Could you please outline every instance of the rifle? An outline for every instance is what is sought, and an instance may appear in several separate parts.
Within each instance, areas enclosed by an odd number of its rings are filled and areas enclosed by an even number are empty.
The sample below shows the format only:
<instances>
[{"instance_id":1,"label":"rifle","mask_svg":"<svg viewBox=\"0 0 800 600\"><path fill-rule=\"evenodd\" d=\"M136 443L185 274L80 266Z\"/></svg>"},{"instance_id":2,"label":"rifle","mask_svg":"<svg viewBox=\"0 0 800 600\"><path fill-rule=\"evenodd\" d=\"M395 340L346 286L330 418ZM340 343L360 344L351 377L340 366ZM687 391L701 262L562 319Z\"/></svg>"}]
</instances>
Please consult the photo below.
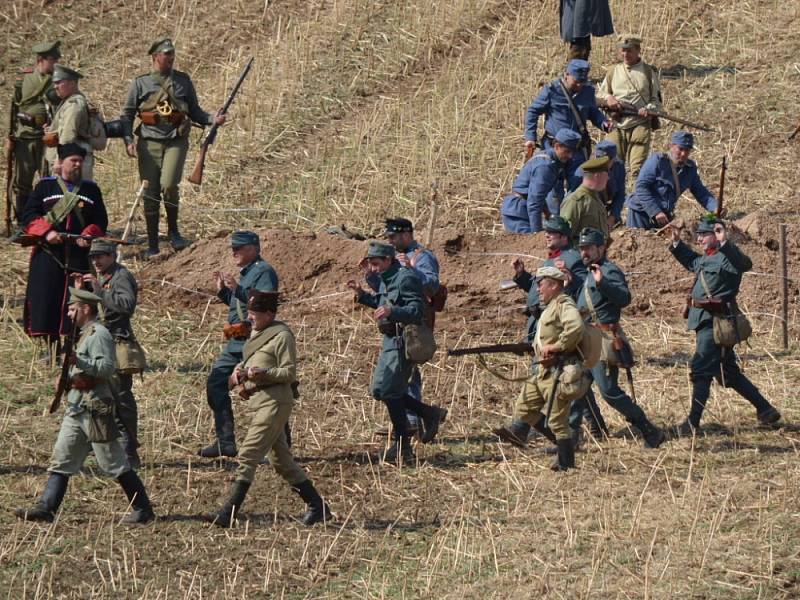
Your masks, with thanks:
<instances>
[{"instance_id":1,"label":"rifle","mask_svg":"<svg viewBox=\"0 0 800 600\"><path fill-rule=\"evenodd\" d=\"M715 213L717 218L721 218L722 214L725 182L725 178L727 169L727 156L723 156L720 174L719 193L718 191L717 206Z\"/></svg>"},{"instance_id":2,"label":"rifle","mask_svg":"<svg viewBox=\"0 0 800 600\"><path fill-rule=\"evenodd\" d=\"M61 402L63 394L69 389L69 374L71 358L74 353L74 348L78 330L75 320L73 318L71 330L69 336L65 338L64 347L64 352L62 360L61 372L57 382L56 389L54 397L49 406L49 414L54 413L58 408Z\"/></svg>"},{"instance_id":3,"label":"rifle","mask_svg":"<svg viewBox=\"0 0 800 600\"><path fill-rule=\"evenodd\" d=\"M78 234L62 233L58 235L66 242L75 242L80 239L90 241L97 239L104 240L113 243L125 245L131 245L133 244L122 239L105 236L101 236L95 237ZM16 236L11 242L25 247L34 246L44 241L44 237L33 234L23 233Z\"/></svg>"},{"instance_id":4,"label":"rifle","mask_svg":"<svg viewBox=\"0 0 800 600\"><path fill-rule=\"evenodd\" d=\"M10 109L9 120L9 127L7 140L6 171L6 236L10 238L12 226L12 209L16 214L16 209L13 205L13 176L15 149L15 143L14 132L17 109L16 103L12 101Z\"/></svg>"},{"instance_id":5,"label":"rifle","mask_svg":"<svg viewBox=\"0 0 800 600\"><path fill-rule=\"evenodd\" d=\"M792 141L800 132L800 124L798 124L796 128L794 130L787 138L787 142Z\"/></svg>"},{"instance_id":6,"label":"rifle","mask_svg":"<svg viewBox=\"0 0 800 600\"><path fill-rule=\"evenodd\" d=\"M448 349L447 356L460 356L478 354L511 353L521 356L527 353L533 353L534 349L531 343L511 343L482 346L468 348Z\"/></svg>"},{"instance_id":7,"label":"rifle","mask_svg":"<svg viewBox=\"0 0 800 600\"><path fill-rule=\"evenodd\" d=\"M703 131L710 132L715 132L716 130L701 124L679 117L670 114L662 111L648 110L648 116L660 118ZM621 117L628 116L638 116L638 109L632 104L624 101L620 101L620 105L622 106L622 110L618 111L609 111Z\"/></svg>"},{"instance_id":8,"label":"rifle","mask_svg":"<svg viewBox=\"0 0 800 600\"><path fill-rule=\"evenodd\" d=\"M438 195L438 182L434 181L431 186L431 195L430 200L431 212L428 225L428 229L426 241L426 247L430 248L432 244L438 209L437 201Z\"/></svg>"},{"instance_id":9,"label":"rifle","mask_svg":"<svg viewBox=\"0 0 800 600\"><path fill-rule=\"evenodd\" d=\"M202 182L206 154L209 146L215 142L219 126L215 122L211 127L207 135L200 145L200 149L197 160L191 174L188 178L189 182L199 186ZM223 106L220 110L218 114L222 115L226 114L228 110L250 70L255 57L251 57L247 63Z\"/></svg>"}]
</instances>

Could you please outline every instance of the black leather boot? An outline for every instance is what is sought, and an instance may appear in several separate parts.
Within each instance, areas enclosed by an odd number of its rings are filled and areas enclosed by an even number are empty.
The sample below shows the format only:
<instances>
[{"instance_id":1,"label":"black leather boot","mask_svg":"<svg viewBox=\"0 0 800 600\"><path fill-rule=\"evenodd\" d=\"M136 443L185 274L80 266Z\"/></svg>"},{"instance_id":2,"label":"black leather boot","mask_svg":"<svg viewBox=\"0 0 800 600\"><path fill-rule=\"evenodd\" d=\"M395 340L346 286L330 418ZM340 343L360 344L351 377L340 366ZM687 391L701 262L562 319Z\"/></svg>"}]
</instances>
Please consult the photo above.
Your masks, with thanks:
<instances>
[{"instance_id":1,"label":"black leather boot","mask_svg":"<svg viewBox=\"0 0 800 600\"><path fill-rule=\"evenodd\" d=\"M199 456L206 458L233 457L237 456L238 450L235 441L235 430L232 409L223 409L214 412L215 427L217 438L207 446L203 448L198 452Z\"/></svg>"},{"instance_id":2,"label":"black leather boot","mask_svg":"<svg viewBox=\"0 0 800 600\"><path fill-rule=\"evenodd\" d=\"M300 520L304 525L309 526L319 522L326 522L331 520L332 516L330 509L319 494L311 481L307 479L300 484L291 488L303 499L306 504L308 509Z\"/></svg>"},{"instance_id":3,"label":"black leather boot","mask_svg":"<svg viewBox=\"0 0 800 600\"><path fill-rule=\"evenodd\" d=\"M251 485L251 482L236 480L231 487L231 492L228 500L219 511L210 515L210 520L219 527L228 528L232 526L239 514L247 493Z\"/></svg>"},{"instance_id":4,"label":"black leather boot","mask_svg":"<svg viewBox=\"0 0 800 600\"><path fill-rule=\"evenodd\" d=\"M121 522L125 524L142 524L147 523L155 519L155 515L148 497L143 483L138 475L133 469L122 474L117 480L123 489L133 510Z\"/></svg>"},{"instance_id":5,"label":"black leather boot","mask_svg":"<svg viewBox=\"0 0 800 600\"><path fill-rule=\"evenodd\" d=\"M178 224L178 206L173 204L165 203L165 208L167 216L168 234L171 246L177 251L183 250L192 243L179 234Z\"/></svg>"},{"instance_id":6,"label":"black leather boot","mask_svg":"<svg viewBox=\"0 0 800 600\"><path fill-rule=\"evenodd\" d=\"M574 447L572 439L559 439L557 442L557 455L556 459L551 467L553 471L564 471L575 467Z\"/></svg>"},{"instance_id":7,"label":"black leather boot","mask_svg":"<svg viewBox=\"0 0 800 600\"><path fill-rule=\"evenodd\" d=\"M422 420L422 434L419 440L426 444L432 441L438 433L440 423L446 421L447 410L436 406L426 406L421 416Z\"/></svg>"},{"instance_id":8,"label":"black leather boot","mask_svg":"<svg viewBox=\"0 0 800 600\"><path fill-rule=\"evenodd\" d=\"M648 420L643 421L635 424L642 434L645 448L657 448L665 441L666 437L663 431Z\"/></svg>"},{"instance_id":9,"label":"black leather boot","mask_svg":"<svg viewBox=\"0 0 800 600\"><path fill-rule=\"evenodd\" d=\"M145 213L145 219L148 241L148 248L146 252L147 256L154 256L160 253L158 236L159 216L159 212L153 213Z\"/></svg>"},{"instance_id":10,"label":"black leather boot","mask_svg":"<svg viewBox=\"0 0 800 600\"><path fill-rule=\"evenodd\" d=\"M395 438L390 446L386 450L381 458L382 462L389 463L396 463L401 462L408 466L414 466L416 457L413 449L411 445L411 438L407 436L402 438Z\"/></svg>"},{"instance_id":11,"label":"black leather boot","mask_svg":"<svg viewBox=\"0 0 800 600\"><path fill-rule=\"evenodd\" d=\"M18 508L14 510L14 514L19 518L28 521L35 521L52 522L67 490L69 476L59 473L51 473L47 482L41 498L35 505L29 508Z\"/></svg>"}]
</instances>

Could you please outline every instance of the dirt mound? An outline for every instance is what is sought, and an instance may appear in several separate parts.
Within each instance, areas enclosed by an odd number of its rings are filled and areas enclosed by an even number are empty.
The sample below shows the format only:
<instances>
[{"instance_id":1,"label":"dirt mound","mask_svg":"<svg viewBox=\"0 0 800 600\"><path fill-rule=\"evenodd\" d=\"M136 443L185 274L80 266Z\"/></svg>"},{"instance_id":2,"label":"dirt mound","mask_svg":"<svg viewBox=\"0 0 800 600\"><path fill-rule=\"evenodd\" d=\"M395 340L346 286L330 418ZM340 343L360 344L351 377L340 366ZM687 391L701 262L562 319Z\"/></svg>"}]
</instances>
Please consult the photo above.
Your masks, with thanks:
<instances>
[{"instance_id":1,"label":"dirt mound","mask_svg":"<svg viewBox=\"0 0 800 600\"><path fill-rule=\"evenodd\" d=\"M511 316L524 297L519 290L501 291L500 282L513 276L511 262L519 256L530 271L546 256L544 234L530 235L500 234L492 237L466 233L456 229L437 230L432 246L441 264L442 279L449 287L448 314L444 320L487 317L487 312ZM277 269L286 299L301 313L312 312L319 301L343 302L345 281L361 278L357 264L365 249L365 243L330 234L299 233L282 230L259 230L264 244L263 257ZM614 232L608 256L626 271L635 300L625 313L670 317L679 314L685 295L694 277L677 264L668 252L668 237L638 230L621 229ZM230 259L227 232L221 232L214 238L198 242L188 249L138 273L144 290L158 291L146 296L159 305L190 309L205 305L215 292L212 273L219 270L235 273L236 269ZM779 260L776 243L778 226L764 213L737 222L732 235L754 262L754 269L744 280L740 301L748 310L776 314L779 308ZM798 254L800 226L789 226L790 290L793 296L799 292L795 280L800 276L795 260Z\"/></svg>"}]
</instances>

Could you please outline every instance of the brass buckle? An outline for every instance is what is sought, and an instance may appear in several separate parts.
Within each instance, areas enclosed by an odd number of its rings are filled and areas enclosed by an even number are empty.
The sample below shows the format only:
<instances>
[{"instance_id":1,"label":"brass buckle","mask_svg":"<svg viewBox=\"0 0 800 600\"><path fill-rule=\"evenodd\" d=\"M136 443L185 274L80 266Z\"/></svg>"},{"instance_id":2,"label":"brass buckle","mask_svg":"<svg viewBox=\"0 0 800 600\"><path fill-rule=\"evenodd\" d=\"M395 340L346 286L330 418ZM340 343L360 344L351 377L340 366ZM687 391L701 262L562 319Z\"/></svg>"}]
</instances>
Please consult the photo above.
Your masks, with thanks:
<instances>
[{"instance_id":1,"label":"brass buckle","mask_svg":"<svg viewBox=\"0 0 800 600\"><path fill-rule=\"evenodd\" d=\"M173 114L173 109L169 101L165 99L159 102L156 107L156 110L160 116L164 117L168 117Z\"/></svg>"}]
</instances>

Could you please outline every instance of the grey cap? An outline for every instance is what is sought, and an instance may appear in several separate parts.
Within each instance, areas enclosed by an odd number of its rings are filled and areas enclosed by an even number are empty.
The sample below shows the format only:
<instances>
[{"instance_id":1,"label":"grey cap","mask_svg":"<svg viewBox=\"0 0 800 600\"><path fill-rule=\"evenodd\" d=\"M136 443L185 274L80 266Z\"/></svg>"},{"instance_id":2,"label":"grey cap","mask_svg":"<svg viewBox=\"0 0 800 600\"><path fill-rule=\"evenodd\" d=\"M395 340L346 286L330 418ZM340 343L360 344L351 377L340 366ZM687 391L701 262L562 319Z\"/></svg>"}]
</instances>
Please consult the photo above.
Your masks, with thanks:
<instances>
[{"instance_id":1,"label":"grey cap","mask_svg":"<svg viewBox=\"0 0 800 600\"><path fill-rule=\"evenodd\" d=\"M64 80L74 80L76 81L84 77L79 72L64 65L60 64L55 64L52 79L53 83Z\"/></svg>"},{"instance_id":2,"label":"grey cap","mask_svg":"<svg viewBox=\"0 0 800 600\"><path fill-rule=\"evenodd\" d=\"M557 233L566 236L570 236L572 231L569 223L562 216L553 216L543 222L543 227L546 232Z\"/></svg>"},{"instance_id":3,"label":"grey cap","mask_svg":"<svg viewBox=\"0 0 800 600\"><path fill-rule=\"evenodd\" d=\"M369 240L366 258L394 258L396 253L394 246L377 240Z\"/></svg>"},{"instance_id":4,"label":"grey cap","mask_svg":"<svg viewBox=\"0 0 800 600\"><path fill-rule=\"evenodd\" d=\"M150 55L157 53L166 53L175 52L175 48L171 39L167 37L163 37L153 42L150 47L148 51Z\"/></svg>"},{"instance_id":5,"label":"grey cap","mask_svg":"<svg viewBox=\"0 0 800 600\"><path fill-rule=\"evenodd\" d=\"M579 248L581 246L596 245L598 246L606 244L606 237L604 233L596 228L586 227L580 233L578 244Z\"/></svg>"},{"instance_id":6,"label":"grey cap","mask_svg":"<svg viewBox=\"0 0 800 600\"><path fill-rule=\"evenodd\" d=\"M101 239L93 239L88 255L110 254L115 255L117 250L117 245L109 240Z\"/></svg>"},{"instance_id":7,"label":"grey cap","mask_svg":"<svg viewBox=\"0 0 800 600\"><path fill-rule=\"evenodd\" d=\"M248 230L237 230L231 236L231 248L238 248L247 245L251 245L260 246L260 240L258 236L255 232Z\"/></svg>"}]
</instances>

